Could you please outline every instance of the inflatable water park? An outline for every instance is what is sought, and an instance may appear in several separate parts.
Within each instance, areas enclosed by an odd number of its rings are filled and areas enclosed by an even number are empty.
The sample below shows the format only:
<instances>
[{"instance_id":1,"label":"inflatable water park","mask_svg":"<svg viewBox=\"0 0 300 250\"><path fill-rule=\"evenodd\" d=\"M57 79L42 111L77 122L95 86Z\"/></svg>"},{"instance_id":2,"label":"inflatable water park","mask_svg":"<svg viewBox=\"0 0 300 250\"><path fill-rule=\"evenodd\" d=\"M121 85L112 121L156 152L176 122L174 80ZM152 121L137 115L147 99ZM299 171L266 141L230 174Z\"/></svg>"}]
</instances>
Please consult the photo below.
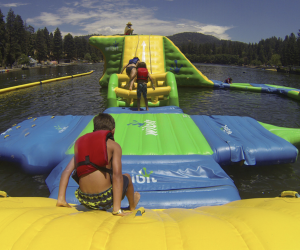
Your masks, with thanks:
<instances>
[{"instance_id":1,"label":"inflatable water park","mask_svg":"<svg viewBox=\"0 0 300 250\"><path fill-rule=\"evenodd\" d=\"M66 195L67 202L72 204L72 208L56 207L56 202L61 174L74 154L74 143L80 136L93 131L93 116L53 116L31 117L9 128L0 135L0 160L17 164L23 172L34 175L41 174L47 175L46 182L50 192L49 198L35 197L9 197L4 191L0 192L0 235L1 249L178 249L298 249L297 235L300 229L300 201L298 193L294 191L282 192L281 197L267 198L242 199L233 181L222 168L238 164L240 168L292 163L297 160L300 141L300 129L280 127L260 122L250 117L193 115L185 114L180 107L178 96L179 87L189 86L265 92L284 95L299 101L299 89L252 83L237 83L229 84L210 80L193 65L167 37L152 35L133 35L131 36L92 36L88 42L101 51L105 61L103 75L99 81L100 86L108 89L108 106L104 113L112 114L116 123L115 140L122 148L122 170L131 176L134 187L141 195L137 210L125 217L113 216L110 212L90 210L79 203L74 194L79 185L70 177ZM136 84L131 92L126 87L130 80L125 72L120 74L121 70L135 56L147 64L147 68L154 80L155 90L151 90L151 83L147 83L149 111L145 110L145 103L141 102L141 111L137 111ZM121 205L126 208L129 204L125 198Z\"/></svg>"}]
</instances>

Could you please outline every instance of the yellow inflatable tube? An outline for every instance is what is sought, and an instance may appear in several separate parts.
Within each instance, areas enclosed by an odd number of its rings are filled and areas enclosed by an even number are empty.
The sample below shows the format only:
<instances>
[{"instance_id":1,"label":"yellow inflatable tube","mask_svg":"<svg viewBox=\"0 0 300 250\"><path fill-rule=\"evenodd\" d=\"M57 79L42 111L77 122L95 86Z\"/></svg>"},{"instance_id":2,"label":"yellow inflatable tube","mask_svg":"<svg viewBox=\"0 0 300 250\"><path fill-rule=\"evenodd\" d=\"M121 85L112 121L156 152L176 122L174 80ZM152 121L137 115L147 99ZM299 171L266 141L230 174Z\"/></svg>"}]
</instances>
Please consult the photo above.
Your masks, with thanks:
<instances>
[{"instance_id":1,"label":"yellow inflatable tube","mask_svg":"<svg viewBox=\"0 0 300 250\"><path fill-rule=\"evenodd\" d=\"M154 90L152 88L148 88L147 91L147 95L148 97L152 97L164 95L169 95L170 91L171 93L171 88L170 86L166 86L164 87L159 87ZM135 90L130 91L126 89L119 88L115 88L115 93L116 91L117 96L125 98L137 98L137 91ZM149 84L148 82L147 87L150 87L150 83Z\"/></svg>"},{"instance_id":2,"label":"yellow inflatable tube","mask_svg":"<svg viewBox=\"0 0 300 250\"><path fill-rule=\"evenodd\" d=\"M178 250L203 249L207 250L226 249L250 249L254 250L267 249L277 250L288 249L299 249L298 239L300 228L300 199L292 198L276 198L239 200L221 206L203 207L189 210L185 209L147 210L141 209L125 217L113 216L110 212L98 211L89 211L80 206L75 206L71 208L59 208L55 206L56 200L48 198L9 198L0 198L0 242L2 250L41 250L65 249L80 250L97 249L118 250L122 249L139 250L165 250L169 249Z\"/></svg>"},{"instance_id":3,"label":"yellow inflatable tube","mask_svg":"<svg viewBox=\"0 0 300 250\"><path fill-rule=\"evenodd\" d=\"M69 76L62 77L50 79L37 82L35 82L27 84L19 85L7 88L1 89L0 90L0 94L3 93L16 90L30 87L38 85L52 82L62 80L73 78L81 76L84 76L93 73L93 69L92 71L85 73L78 74Z\"/></svg>"}]
</instances>

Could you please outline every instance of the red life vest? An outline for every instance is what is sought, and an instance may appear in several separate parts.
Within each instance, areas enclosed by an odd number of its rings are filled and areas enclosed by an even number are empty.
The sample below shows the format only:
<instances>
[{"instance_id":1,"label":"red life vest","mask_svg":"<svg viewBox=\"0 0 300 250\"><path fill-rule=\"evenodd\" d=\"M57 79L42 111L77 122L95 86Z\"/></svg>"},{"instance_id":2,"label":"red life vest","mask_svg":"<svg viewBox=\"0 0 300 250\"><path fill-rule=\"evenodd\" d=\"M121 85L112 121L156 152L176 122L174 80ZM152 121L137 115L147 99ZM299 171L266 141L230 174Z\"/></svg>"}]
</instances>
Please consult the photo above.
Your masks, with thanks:
<instances>
[{"instance_id":1,"label":"red life vest","mask_svg":"<svg viewBox=\"0 0 300 250\"><path fill-rule=\"evenodd\" d=\"M148 70L145 68L138 68L137 71L137 80L141 80L148 81Z\"/></svg>"},{"instance_id":2,"label":"red life vest","mask_svg":"<svg viewBox=\"0 0 300 250\"><path fill-rule=\"evenodd\" d=\"M112 172L111 169L107 169L106 166L108 163L107 147L106 143L108 139L111 135L111 131L105 130L99 130L94 132L86 134L77 139L74 149L75 153L75 162L77 169L77 173L78 177L79 177L85 174L91 173L101 168L105 172Z\"/></svg>"}]
</instances>

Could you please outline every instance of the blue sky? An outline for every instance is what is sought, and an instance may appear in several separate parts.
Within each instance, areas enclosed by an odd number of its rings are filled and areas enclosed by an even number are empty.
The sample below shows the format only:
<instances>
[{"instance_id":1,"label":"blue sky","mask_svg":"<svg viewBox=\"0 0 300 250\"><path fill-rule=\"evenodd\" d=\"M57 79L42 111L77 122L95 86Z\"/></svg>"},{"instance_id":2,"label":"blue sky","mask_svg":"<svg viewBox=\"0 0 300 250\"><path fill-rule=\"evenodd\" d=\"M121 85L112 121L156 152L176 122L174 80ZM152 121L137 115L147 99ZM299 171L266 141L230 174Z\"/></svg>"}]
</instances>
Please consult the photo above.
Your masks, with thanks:
<instances>
[{"instance_id":1,"label":"blue sky","mask_svg":"<svg viewBox=\"0 0 300 250\"><path fill-rule=\"evenodd\" d=\"M79 35L96 34L110 35L123 33L125 25L128 21L132 22L135 34L141 34L170 35L182 32L198 32L215 36L220 39L254 43L273 36L282 38L293 33L297 36L300 28L300 0L229 0L210 0L206 1L200 0L98 0L79 0L75 1L67 0L0 0L0 8L5 17L10 9L22 17L23 21L37 29L46 27L51 33L58 27L64 36L69 32L74 36Z\"/></svg>"}]
</instances>

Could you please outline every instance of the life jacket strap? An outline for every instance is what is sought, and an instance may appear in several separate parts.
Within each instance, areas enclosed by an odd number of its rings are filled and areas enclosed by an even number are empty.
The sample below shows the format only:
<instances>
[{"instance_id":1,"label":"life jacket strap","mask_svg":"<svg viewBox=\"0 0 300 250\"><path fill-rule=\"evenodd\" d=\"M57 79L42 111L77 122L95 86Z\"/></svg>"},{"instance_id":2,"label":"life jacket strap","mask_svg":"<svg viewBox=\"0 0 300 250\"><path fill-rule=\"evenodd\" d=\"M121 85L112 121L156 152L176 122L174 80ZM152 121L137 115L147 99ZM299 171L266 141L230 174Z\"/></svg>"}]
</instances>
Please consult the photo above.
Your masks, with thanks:
<instances>
[{"instance_id":1,"label":"life jacket strap","mask_svg":"<svg viewBox=\"0 0 300 250\"><path fill-rule=\"evenodd\" d=\"M77 166L78 167L84 165L91 165L97 169L102 172L106 172L110 174L114 173L112 171L112 169L107 169L109 168L99 166L91 162L89 156L85 156L85 161L79 162Z\"/></svg>"}]
</instances>

